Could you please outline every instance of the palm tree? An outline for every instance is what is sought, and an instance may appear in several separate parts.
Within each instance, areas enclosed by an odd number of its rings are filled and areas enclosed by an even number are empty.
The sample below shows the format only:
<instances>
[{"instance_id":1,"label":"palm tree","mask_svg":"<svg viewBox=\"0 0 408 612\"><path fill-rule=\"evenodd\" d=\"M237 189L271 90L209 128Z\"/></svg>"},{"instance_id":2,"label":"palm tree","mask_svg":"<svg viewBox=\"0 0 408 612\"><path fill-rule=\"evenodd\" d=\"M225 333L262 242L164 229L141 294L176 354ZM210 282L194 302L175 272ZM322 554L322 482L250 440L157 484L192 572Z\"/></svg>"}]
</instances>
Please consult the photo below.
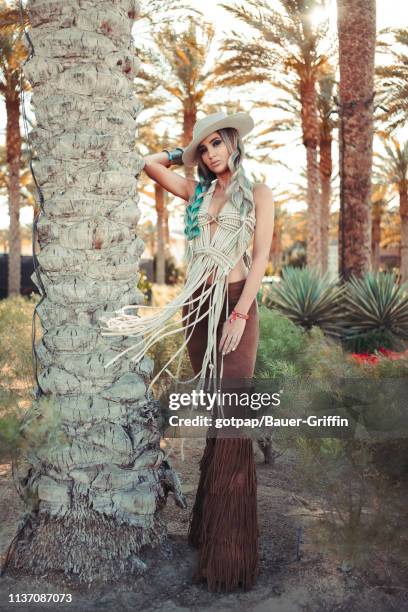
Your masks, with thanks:
<instances>
[{"instance_id":1,"label":"palm tree","mask_svg":"<svg viewBox=\"0 0 408 612\"><path fill-rule=\"evenodd\" d=\"M401 233L400 228L400 222L399 207L393 207L389 207L385 210L383 215L382 220L381 243L384 248L395 247L399 248L400 244L400 237Z\"/></svg>"},{"instance_id":2,"label":"palm tree","mask_svg":"<svg viewBox=\"0 0 408 612\"><path fill-rule=\"evenodd\" d=\"M317 106L317 80L327 61L327 54L320 52L321 43L326 40L327 20L315 26L312 23L312 14L315 9L324 8L326 4L325 0L300 0L296 2L289 0L278 0L281 8L279 12L272 8L268 0L246 0L240 6L220 5L258 33L257 37L247 38L240 34L234 34L223 43L222 50L229 55L217 70L219 77L218 81L221 85L236 86L257 82L268 83L286 94L290 98L294 95L300 99L300 118L307 163L307 193L308 213L307 252L308 264L319 268L321 263L321 253L320 232L316 230L320 223L319 169L317 155L319 140L319 124Z\"/></svg>"},{"instance_id":3,"label":"palm tree","mask_svg":"<svg viewBox=\"0 0 408 612\"><path fill-rule=\"evenodd\" d=\"M380 82L380 88L383 94L383 103L386 109L384 113L380 118L387 122L389 132L407 123L408 115L408 29L383 30L384 34L392 33L394 37L392 43L383 43L393 61L389 64L376 67L376 73Z\"/></svg>"},{"instance_id":4,"label":"palm tree","mask_svg":"<svg viewBox=\"0 0 408 612\"><path fill-rule=\"evenodd\" d=\"M152 34L153 30L163 24L167 23L173 25L179 20L191 15L195 16L202 17L202 12L198 9L194 8L188 1L184 3L180 0L140 0L137 14L136 15L137 25L136 29L137 33L147 34L148 38Z\"/></svg>"},{"instance_id":5,"label":"palm tree","mask_svg":"<svg viewBox=\"0 0 408 612\"><path fill-rule=\"evenodd\" d=\"M399 209L401 224L400 253L400 270L401 282L408 280L408 174L408 140L401 144L396 137L391 134L387 135L383 134L381 137L387 155L384 156L379 154L377 156L381 164L381 171L385 181L392 185L398 193L399 197Z\"/></svg>"},{"instance_id":6,"label":"palm tree","mask_svg":"<svg viewBox=\"0 0 408 612\"><path fill-rule=\"evenodd\" d=\"M338 16L339 58L340 75L339 94L340 187L339 272L341 278L347 280L353 273L359 278L370 268L371 258L371 209L371 181L373 134L374 62L376 43L376 11L375 0L337 0Z\"/></svg>"},{"instance_id":7,"label":"palm tree","mask_svg":"<svg viewBox=\"0 0 408 612\"><path fill-rule=\"evenodd\" d=\"M321 241L322 273L327 272L328 266L329 232L330 218L332 167L332 150L333 130L336 124L332 117L334 76L331 70L320 76L318 83L319 87L318 106L320 121L319 154L319 166L321 190Z\"/></svg>"},{"instance_id":8,"label":"palm tree","mask_svg":"<svg viewBox=\"0 0 408 612\"><path fill-rule=\"evenodd\" d=\"M198 19L189 15L186 20L186 25L181 31L173 25L165 24L156 28L152 34L154 47L143 47L142 52L142 68L136 80L136 92L143 96L147 89L152 92L149 105L157 104L160 100L159 96L164 92L166 101L177 101L176 110L172 112L177 116L181 107L182 113L181 146L185 147L192 139L193 127L196 121L198 109L203 109L206 95L214 85L212 70L206 67L208 55L214 36L214 29L212 24L206 23L202 17ZM193 177L193 167L185 167L186 177Z\"/></svg>"},{"instance_id":9,"label":"palm tree","mask_svg":"<svg viewBox=\"0 0 408 612\"><path fill-rule=\"evenodd\" d=\"M282 193L280 194L274 195L275 213L275 219L272 242L269 257L270 261L271 261L274 274L276 274L281 270L283 259L283 253L282 238L284 223L287 216L287 211L283 209L283 206L287 200L286 194Z\"/></svg>"},{"instance_id":10,"label":"palm tree","mask_svg":"<svg viewBox=\"0 0 408 612\"><path fill-rule=\"evenodd\" d=\"M20 170L20 206L32 206L36 211L35 190L35 186L28 162L29 162L26 142L24 137L22 137L21 165ZM9 191L10 179L8 170L7 155L7 149L5 145L1 145L0 148L0 195L6 197L7 197Z\"/></svg>"},{"instance_id":11,"label":"palm tree","mask_svg":"<svg viewBox=\"0 0 408 612\"><path fill-rule=\"evenodd\" d=\"M388 185L383 183L378 183L373 185L372 194L372 220L371 243L371 250L372 266L373 270L377 272L380 268L381 231L382 219L387 206L390 200L387 196Z\"/></svg>"},{"instance_id":12,"label":"palm tree","mask_svg":"<svg viewBox=\"0 0 408 612\"><path fill-rule=\"evenodd\" d=\"M19 15L16 5L8 5L4 0L0 0L0 93L4 98L7 118L6 129L6 143L8 182L7 180L9 213L10 220L8 245L9 249L8 260L8 296L20 295L21 281L21 246L20 223L20 176L22 141L20 130L20 68L27 55L27 51L21 39L21 27L18 19ZM27 83L23 83L23 87L27 88Z\"/></svg>"},{"instance_id":13,"label":"palm tree","mask_svg":"<svg viewBox=\"0 0 408 612\"><path fill-rule=\"evenodd\" d=\"M31 38L37 50L23 67L32 85L34 106L41 129L34 130L37 157L33 168L43 197L38 224L41 299L36 309L44 334L36 344L35 356L41 366L33 409L27 414L23 430L27 436L38 424L50 433L45 443L30 446L25 462L16 466L16 485L29 510L7 553L6 566L24 568L41 575L52 570L74 575L81 581L117 579L123 571L141 571L146 567L140 557L140 548L158 545L166 531L159 513L170 490L174 490L178 504L185 507L177 476L164 458L156 418L159 406L146 391L153 360L146 358L136 363L123 357L107 370L104 366L128 345L126 339L101 336L99 321L124 305L143 303L143 295L136 289L138 263L144 244L137 236L139 215L135 177L141 172L142 162L134 147L134 136L140 104L133 96L133 81L139 67L131 45L131 29L137 13L115 2L104 10L104 22L100 20L99 4L88 2L85 8L77 1L44 4L33 1L28 3L32 27ZM83 15L83 19L66 20L68 8L74 16Z\"/></svg>"},{"instance_id":14,"label":"palm tree","mask_svg":"<svg viewBox=\"0 0 408 612\"><path fill-rule=\"evenodd\" d=\"M165 274L166 242L168 245L168 232L167 193L156 181L154 184L154 197L157 220L156 283L161 284L165 284ZM143 149L146 149L151 153L159 152L166 148L172 148L176 146L166 131L161 135L154 128L156 124L163 115L156 112L143 122L139 128L139 138L143 145Z\"/></svg>"},{"instance_id":15,"label":"palm tree","mask_svg":"<svg viewBox=\"0 0 408 612\"><path fill-rule=\"evenodd\" d=\"M160 138L157 132L152 138L156 139L156 145L152 142L152 150L160 150L174 145L174 131L179 129L180 134L177 145L185 147L192 140L193 128L199 112L209 114L222 109L226 112L236 112L242 109L239 102L226 100L223 104L212 104L206 99L207 95L214 86L213 67L207 69L207 62L214 35L214 30L211 24L205 23L201 14L201 20L189 15L185 20L186 24L181 31L170 24L158 25L149 33L154 45L144 45L141 50L142 68L135 82L135 91L143 101L145 109L151 112L145 122L146 128L161 124L169 127L172 134L172 144L166 138L166 134ZM159 210L164 221L165 234L168 227L165 222L167 211L163 205L166 195L159 186L155 186ZM194 166L184 166L185 177L194 178Z\"/></svg>"},{"instance_id":16,"label":"palm tree","mask_svg":"<svg viewBox=\"0 0 408 612\"><path fill-rule=\"evenodd\" d=\"M298 140L302 145L302 137L298 138L296 135L298 119L301 113L301 104L294 87L292 93L293 99L278 99L272 103L265 100L258 100L252 104L252 109L267 108L279 109L282 113L281 117L263 125L261 129L255 129L248 137L246 143L246 156L260 164L279 165L290 171L291 167L278 157L272 159L271 153L285 147L292 147L298 144ZM283 259L282 242L284 233L283 228L288 213L281 206L293 200L303 203L307 201L307 189L299 185L297 193L286 190L274 194L275 211L275 222L269 259L275 272L281 268ZM280 132L295 134L294 138L284 144L279 142L274 135ZM302 172L301 174L307 184L306 174ZM323 242L323 228L322 230L322 244Z\"/></svg>"}]
</instances>

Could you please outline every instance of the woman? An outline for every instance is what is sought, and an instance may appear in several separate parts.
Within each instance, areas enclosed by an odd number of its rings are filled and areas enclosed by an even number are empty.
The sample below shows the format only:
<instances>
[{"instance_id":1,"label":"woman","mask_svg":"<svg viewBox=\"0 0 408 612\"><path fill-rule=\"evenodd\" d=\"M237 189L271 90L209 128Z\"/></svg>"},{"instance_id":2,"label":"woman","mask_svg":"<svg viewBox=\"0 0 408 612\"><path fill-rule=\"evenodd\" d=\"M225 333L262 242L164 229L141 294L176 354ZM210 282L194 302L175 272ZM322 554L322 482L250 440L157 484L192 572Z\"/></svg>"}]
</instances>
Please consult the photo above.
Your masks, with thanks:
<instances>
[{"instance_id":1,"label":"woman","mask_svg":"<svg viewBox=\"0 0 408 612\"><path fill-rule=\"evenodd\" d=\"M273 231L274 210L271 190L263 184L252 185L246 176L242 164L244 153L242 139L253 127L253 121L247 113L226 114L222 112L204 117L194 125L192 142L184 149L146 156L144 169L149 176L167 190L188 202L185 231L188 241L186 283L181 293L157 315L148 319L126 314L127 307L120 309L117 316L107 321L107 335L141 334L145 337L113 359L110 364L129 350L140 347L133 359L140 359L154 343L173 333L184 331L186 341L151 382L149 388L177 355L181 362L183 348L187 347L191 363L200 388L235 389L253 376L259 335L258 312L256 298L268 260ZM210 590L232 590L241 584L246 590L254 584L258 566L256 491L256 476L251 439L245 436L237 437L231 429L211 430L200 465L200 478L189 531L189 542L198 549L197 580L206 580ZM198 181L185 178L169 169L171 163L198 164ZM236 415L240 405L230 405L226 415L223 406L217 406L217 413L226 416ZM173 318L182 306L182 319L178 327ZM253 239L252 260L246 251Z\"/></svg>"}]
</instances>

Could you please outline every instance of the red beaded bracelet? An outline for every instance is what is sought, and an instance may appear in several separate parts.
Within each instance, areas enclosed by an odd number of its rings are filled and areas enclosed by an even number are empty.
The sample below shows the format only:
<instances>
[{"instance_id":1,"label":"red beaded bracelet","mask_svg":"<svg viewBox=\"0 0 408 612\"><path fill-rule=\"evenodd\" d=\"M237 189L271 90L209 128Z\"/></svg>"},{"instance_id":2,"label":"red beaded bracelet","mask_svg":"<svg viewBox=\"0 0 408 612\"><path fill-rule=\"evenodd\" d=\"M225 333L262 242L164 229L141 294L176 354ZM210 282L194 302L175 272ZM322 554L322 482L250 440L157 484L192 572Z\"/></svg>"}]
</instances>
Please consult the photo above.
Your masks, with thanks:
<instances>
[{"instance_id":1,"label":"red beaded bracelet","mask_svg":"<svg viewBox=\"0 0 408 612\"><path fill-rule=\"evenodd\" d=\"M237 312L238 311L233 310L230 316L230 322L231 322L237 319L238 317L247 320L250 318L249 314L245 314Z\"/></svg>"}]
</instances>

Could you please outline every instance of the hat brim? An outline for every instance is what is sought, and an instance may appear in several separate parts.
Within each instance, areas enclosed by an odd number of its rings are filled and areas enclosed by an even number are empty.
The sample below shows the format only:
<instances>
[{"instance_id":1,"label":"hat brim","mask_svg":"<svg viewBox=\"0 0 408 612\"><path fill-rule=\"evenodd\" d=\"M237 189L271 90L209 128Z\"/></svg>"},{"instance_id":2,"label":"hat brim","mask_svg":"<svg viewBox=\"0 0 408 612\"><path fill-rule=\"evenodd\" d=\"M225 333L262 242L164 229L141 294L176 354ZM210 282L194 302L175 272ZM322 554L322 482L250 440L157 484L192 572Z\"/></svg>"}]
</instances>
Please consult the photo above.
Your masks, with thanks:
<instances>
[{"instance_id":1,"label":"hat brim","mask_svg":"<svg viewBox=\"0 0 408 612\"><path fill-rule=\"evenodd\" d=\"M226 117L218 121L216 121L201 131L189 144L184 150L182 160L185 165L194 165L197 161L197 149L202 140L215 131L220 129L229 127L237 129L240 137L243 137L251 131L254 126L254 122L252 118L249 114L242 112Z\"/></svg>"}]
</instances>

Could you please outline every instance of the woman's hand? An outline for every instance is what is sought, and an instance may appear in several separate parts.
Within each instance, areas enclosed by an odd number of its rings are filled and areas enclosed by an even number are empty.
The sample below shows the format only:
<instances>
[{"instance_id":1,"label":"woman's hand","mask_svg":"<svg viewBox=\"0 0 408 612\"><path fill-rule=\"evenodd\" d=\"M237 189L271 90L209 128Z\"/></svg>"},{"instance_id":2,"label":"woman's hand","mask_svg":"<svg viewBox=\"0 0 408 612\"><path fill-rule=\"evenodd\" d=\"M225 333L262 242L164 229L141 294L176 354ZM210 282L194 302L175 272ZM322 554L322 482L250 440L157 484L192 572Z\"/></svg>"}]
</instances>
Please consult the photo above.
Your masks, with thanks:
<instances>
[{"instance_id":1,"label":"woman's hand","mask_svg":"<svg viewBox=\"0 0 408 612\"><path fill-rule=\"evenodd\" d=\"M174 195L183 199L188 202L190 198L195 192L197 182L193 179L187 178L169 168L170 162L167 153L162 152L144 156L144 170L146 174L165 189Z\"/></svg>"},{"instance_id":2,"label":"woman's hand","mask_svg":"<svg viewBox=\"0 0 408 612\"><path fill-rule=\"evenodd\" d=\"M245 328L246 323L246 319L239 318L232 320L229 318L224 322L222 334L220 342L219 349L222 353L223 356L236 349L240 341Z\"/></svg>"}]
</instances>

